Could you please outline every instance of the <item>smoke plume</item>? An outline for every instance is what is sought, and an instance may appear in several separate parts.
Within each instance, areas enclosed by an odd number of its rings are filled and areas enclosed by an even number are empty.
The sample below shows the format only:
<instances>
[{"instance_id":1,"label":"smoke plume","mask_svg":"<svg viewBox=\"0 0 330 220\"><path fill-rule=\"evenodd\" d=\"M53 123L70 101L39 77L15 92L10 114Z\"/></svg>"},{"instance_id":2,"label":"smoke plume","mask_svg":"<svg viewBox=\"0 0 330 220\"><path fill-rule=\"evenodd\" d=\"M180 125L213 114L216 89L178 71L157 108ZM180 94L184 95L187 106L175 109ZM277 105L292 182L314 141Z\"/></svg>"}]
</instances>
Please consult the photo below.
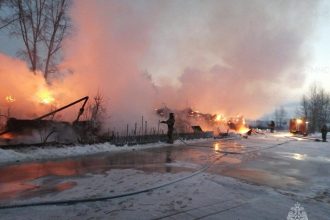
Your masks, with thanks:
<instances>
[{"instance_id":1,"label":"smoke plume","mask_svg":"<svg viewBox=\"0 0 330 220\"><path fill-rule=\"evenodd\" d=\"M242 0L228 1L209 0L205 1L192 0L188 1L146 1L142 0L130 1L123 0L101 1L78 0L74 2L71 13L74 26L71 36L66 40L64 48L64 60L60 67L64 70L72 70L71 74L56 80L49 88L54 94L55 98L64 104L87 95L94 96L98 91L104 96L104 103L110 116L110 123L116 124L132 123L144 115L146 119L159 121L152 117L154 109L163 105L178 109L189 106L204 112L232 115L239 113L251 118L259 117L279 103L289 99L293 89L298 88L304 82L304 75L299 72L307 64L308 40L313 32L314 16L317 6L317 1L264 1L258 0L246 1ZM34 76L32 84L20 92L20 84L25 84L25 72L23 64L16 65L14 61L1 55L0 59L11 63L12 68L1 69L0 74L13 74L15 85L9 86L17 89L16 97L21 93L25 96L39 85L40 77ZM19 77L21 83L15 81Z\"/></svg>"}]
</instances>

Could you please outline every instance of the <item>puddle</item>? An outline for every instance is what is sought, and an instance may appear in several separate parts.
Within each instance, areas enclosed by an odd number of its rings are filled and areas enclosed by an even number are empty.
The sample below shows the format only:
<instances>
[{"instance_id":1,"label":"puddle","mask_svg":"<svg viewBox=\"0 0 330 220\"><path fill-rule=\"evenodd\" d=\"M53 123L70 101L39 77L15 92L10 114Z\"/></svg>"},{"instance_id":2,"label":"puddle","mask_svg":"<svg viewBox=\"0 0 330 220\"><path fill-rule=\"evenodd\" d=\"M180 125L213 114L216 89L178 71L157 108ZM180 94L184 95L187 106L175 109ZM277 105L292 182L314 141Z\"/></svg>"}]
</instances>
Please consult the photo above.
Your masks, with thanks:
<instances>
[{"instance_id":1,"label":"puddle","mask_svg":"<svg viewBox=\"0 0 330 220\"><path fill-rule=\"evenodd\" d=\"M264 170L252 169L246 169L236 168L238 169L234 169L226 170L222 171L222 174L231 177L246 181L259 185L265 185L276 188L286 189L291 188L295 188L303 186L304 184L303 182L293 177L281 175L272 172L268 172Z\"/></svg>"},{"instance_id":2,"label":"puddle","mask_svg":"<svg viewBox=\"0 0 330 220\"><path fill-rule=\"evenodd\" d=\"M286 158L288 158L300 161L307 161L323 163L330 163L330 157L322 156L316 155L318 156L312 156L305 154L294 153L288 152L280 152L276 153Z\"/></svg>"},{"instance_id":3,"label":"puddle","mask_svg":"<svg viewBox=\"0 0 330 220\"><path fill-rule=\"evenodd\" d=\"M66 178L77 177L77 181L81 178L96 174L104 174L114 169L135 169L150 173L154 172L163 173L193 172L205 164L208 160L210 151L209 149L181 147L170 147L158 148L139 151L135 151L120 153L114 153L110 154L67 159L63 160L26 163L18 165L12 165L0 168L0 200L12 199L13 198L31 197L36 195L41 196L45 194L61 192L76 186L76 182L67 182Z\"/></svg>"},{"instance_id":4,"label":"puddle","mask_svg":"<svg viewBox=\"0 0 330 220\"><path fill-rule=\"evenodd\" d=\"M215 152L222 152L237 153L241 153L245 148L244 146L239 144L235 142L225 142L227 143L221 142L216 142L213 144L213 148Z\"/></svg>"}]
</instances>

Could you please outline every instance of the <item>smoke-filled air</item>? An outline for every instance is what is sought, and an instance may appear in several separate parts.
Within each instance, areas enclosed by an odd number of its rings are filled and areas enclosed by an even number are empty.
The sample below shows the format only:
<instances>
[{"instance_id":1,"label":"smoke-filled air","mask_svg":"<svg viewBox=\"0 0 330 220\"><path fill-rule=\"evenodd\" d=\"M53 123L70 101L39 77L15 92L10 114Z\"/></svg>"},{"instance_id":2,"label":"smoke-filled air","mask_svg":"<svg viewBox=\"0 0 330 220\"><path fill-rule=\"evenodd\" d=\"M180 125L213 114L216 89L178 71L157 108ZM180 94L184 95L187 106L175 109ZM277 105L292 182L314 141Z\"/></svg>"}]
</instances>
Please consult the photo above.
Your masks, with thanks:
<instances>
[{"instance_id":1,"label":"smoke-filled air","mask_svg":"<svg viewBox=\"0 0 330 220\"><path fill-rule=\"evenodd\" d=\"M312 36L315 19L314 12L317 6L316 1L249 1L241 0L229 1L209 0L207 5L204 1L144 1L136 0L98 1L78 0L73 2L70 12L73 27L69 37L64 41L63 60L59 66L64 74L47 84L41 76L31 74L25 62L0 54L0 75L2 80L7 79L0 88L1 96L8 97L5 105L11 105L12 113L19 113L23 116L32 118L46 112L51 108L45 105L50 101L54 107L58 107L87 95L92 98L99 92L103 97L103 102L107 111L107 121L111 124L135 123L142 116L151 121L159 122L154 109L165 107L178 110L190 107L201 112L231 116L241 114L248 118L255 118L259 117L290 97L292 88L298 88L305 81L301 71L308 59L309 46L306 42ZM17 101L11 101L9 95Z\"/></svg>"}]
</instances>

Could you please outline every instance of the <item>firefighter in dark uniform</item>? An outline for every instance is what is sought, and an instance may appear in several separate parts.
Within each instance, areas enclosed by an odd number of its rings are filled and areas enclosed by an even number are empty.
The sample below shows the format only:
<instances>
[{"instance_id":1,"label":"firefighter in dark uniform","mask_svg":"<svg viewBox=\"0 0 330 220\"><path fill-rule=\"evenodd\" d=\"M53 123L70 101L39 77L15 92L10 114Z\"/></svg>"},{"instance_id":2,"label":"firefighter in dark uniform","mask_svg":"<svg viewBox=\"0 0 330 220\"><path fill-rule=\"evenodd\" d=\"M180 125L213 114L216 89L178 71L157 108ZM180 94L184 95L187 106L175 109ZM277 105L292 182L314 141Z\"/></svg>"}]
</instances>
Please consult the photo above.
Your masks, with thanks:
<instances>
[{"instance_id":1,"label":"firefighter in dark uniform","mask_svg":"<svg viewBox=\"0 0 330 220\"><path fill-rule=\"evenodd\" d=\"M272 120L269 125L270 131L272 133L274 133L275 126L275 122Z\"/></svg>"},{"instance_id":2,"label":"firefighter in dark uniform","mask_svg":"<svg viewBox=\"0 0 330 220\"><path fill-rule=\"evenodd\" d=\"M174 124L175 122L174 113L170 113L169 115L169 119L165 121L161 121L161 123L163 123L167 124L168 128L167 137L168 135L168 140L167 142L172 144L173 142L173 138Z\"/></svg>"},{"instance_id":3,"label":"firefighter in dark uniform","mask_svg":"<svg viewBox=\"0 0 330 220\"><path fill-rule=\"evenodd\" d=\"M321 129L322 137L322 141L325 142L326 142L326 140L328 129L326 125L324 124Z\"/></svg>"}]
</instances>

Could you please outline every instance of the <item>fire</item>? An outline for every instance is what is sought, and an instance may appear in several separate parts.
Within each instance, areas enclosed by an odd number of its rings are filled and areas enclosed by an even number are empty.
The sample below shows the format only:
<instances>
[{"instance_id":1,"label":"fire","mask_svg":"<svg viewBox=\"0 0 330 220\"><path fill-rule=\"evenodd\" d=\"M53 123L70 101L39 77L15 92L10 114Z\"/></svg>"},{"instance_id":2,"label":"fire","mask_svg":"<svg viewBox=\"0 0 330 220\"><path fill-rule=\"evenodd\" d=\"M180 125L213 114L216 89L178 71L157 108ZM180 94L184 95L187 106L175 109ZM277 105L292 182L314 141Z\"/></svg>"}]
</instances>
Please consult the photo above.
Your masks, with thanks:
<instances>
[{"instance_id":1,"label":"fire","mask_svg":"<svg viewBox=\"0 0 330 220\"><path fill-rule=\"evenodd\" d=\"M230 130L242 134L244 134L250 131L249 125L242 114L237 114L236 116L230 117L226 116L219 110L213 113L204 113L197 110L194 110L190 107L186 108L182 110L172 110L167 107L155 109L157 115L161 117L167 116L169 112L173 112L176 116L177 121L181 123L178 127L183 127L183 131L187 126L198 125L205 131L213 131L216 133L228 133Z\"/></svg>"},{"instance_id":2,"label":"fire","mask_svg":"<svg viewBox=\"0 0 330 220\"><path fill-rule=\"evenodd\" d=\"M6 140L10 140L14 138L14 135L11 133L6 133L0 136L1 138Z\"/></svg>"},{"instance_id":3,"label":"fire","mask_svg":"<svg viewBox=\"0 0 330 220\"><path fill-rule=\"evenodd\" d=\"M215 118L215 121L221 121L223 119L222 115L218 114L217 114Z\"/></svg>"},{"instance_id":4,"label":"fire","mask_svg":"<svg viewBox=\"0 0 330 220\"><path fill-rule=\"evenodd\" d=\"M55 101L55 99L51 93L50 91L44 89L44 90L39 91L37 94L38 98L40 102L40 103L45 104L49 104Z\"/></svg>"},{"instance_id":5,"label":"fire","mask_svg":"<svg viewBox=\"0 0 330 220\"><path fill-rule=\"evenodd\" d=\"M247 133L250 129L244 126L243 126L239 128L237 132L241 134L243 134Z\"/></svg>"},{"instance_id":6,"label":"fire","mask_svg":"<svg viewBox=\"0 0 330 220\"><path fill-rule=\"evenodd\" d=\"M9 95L5 97L5 100L9 103L15 102L17 100L11 95Z\"/></svg>"}]
</instances>

